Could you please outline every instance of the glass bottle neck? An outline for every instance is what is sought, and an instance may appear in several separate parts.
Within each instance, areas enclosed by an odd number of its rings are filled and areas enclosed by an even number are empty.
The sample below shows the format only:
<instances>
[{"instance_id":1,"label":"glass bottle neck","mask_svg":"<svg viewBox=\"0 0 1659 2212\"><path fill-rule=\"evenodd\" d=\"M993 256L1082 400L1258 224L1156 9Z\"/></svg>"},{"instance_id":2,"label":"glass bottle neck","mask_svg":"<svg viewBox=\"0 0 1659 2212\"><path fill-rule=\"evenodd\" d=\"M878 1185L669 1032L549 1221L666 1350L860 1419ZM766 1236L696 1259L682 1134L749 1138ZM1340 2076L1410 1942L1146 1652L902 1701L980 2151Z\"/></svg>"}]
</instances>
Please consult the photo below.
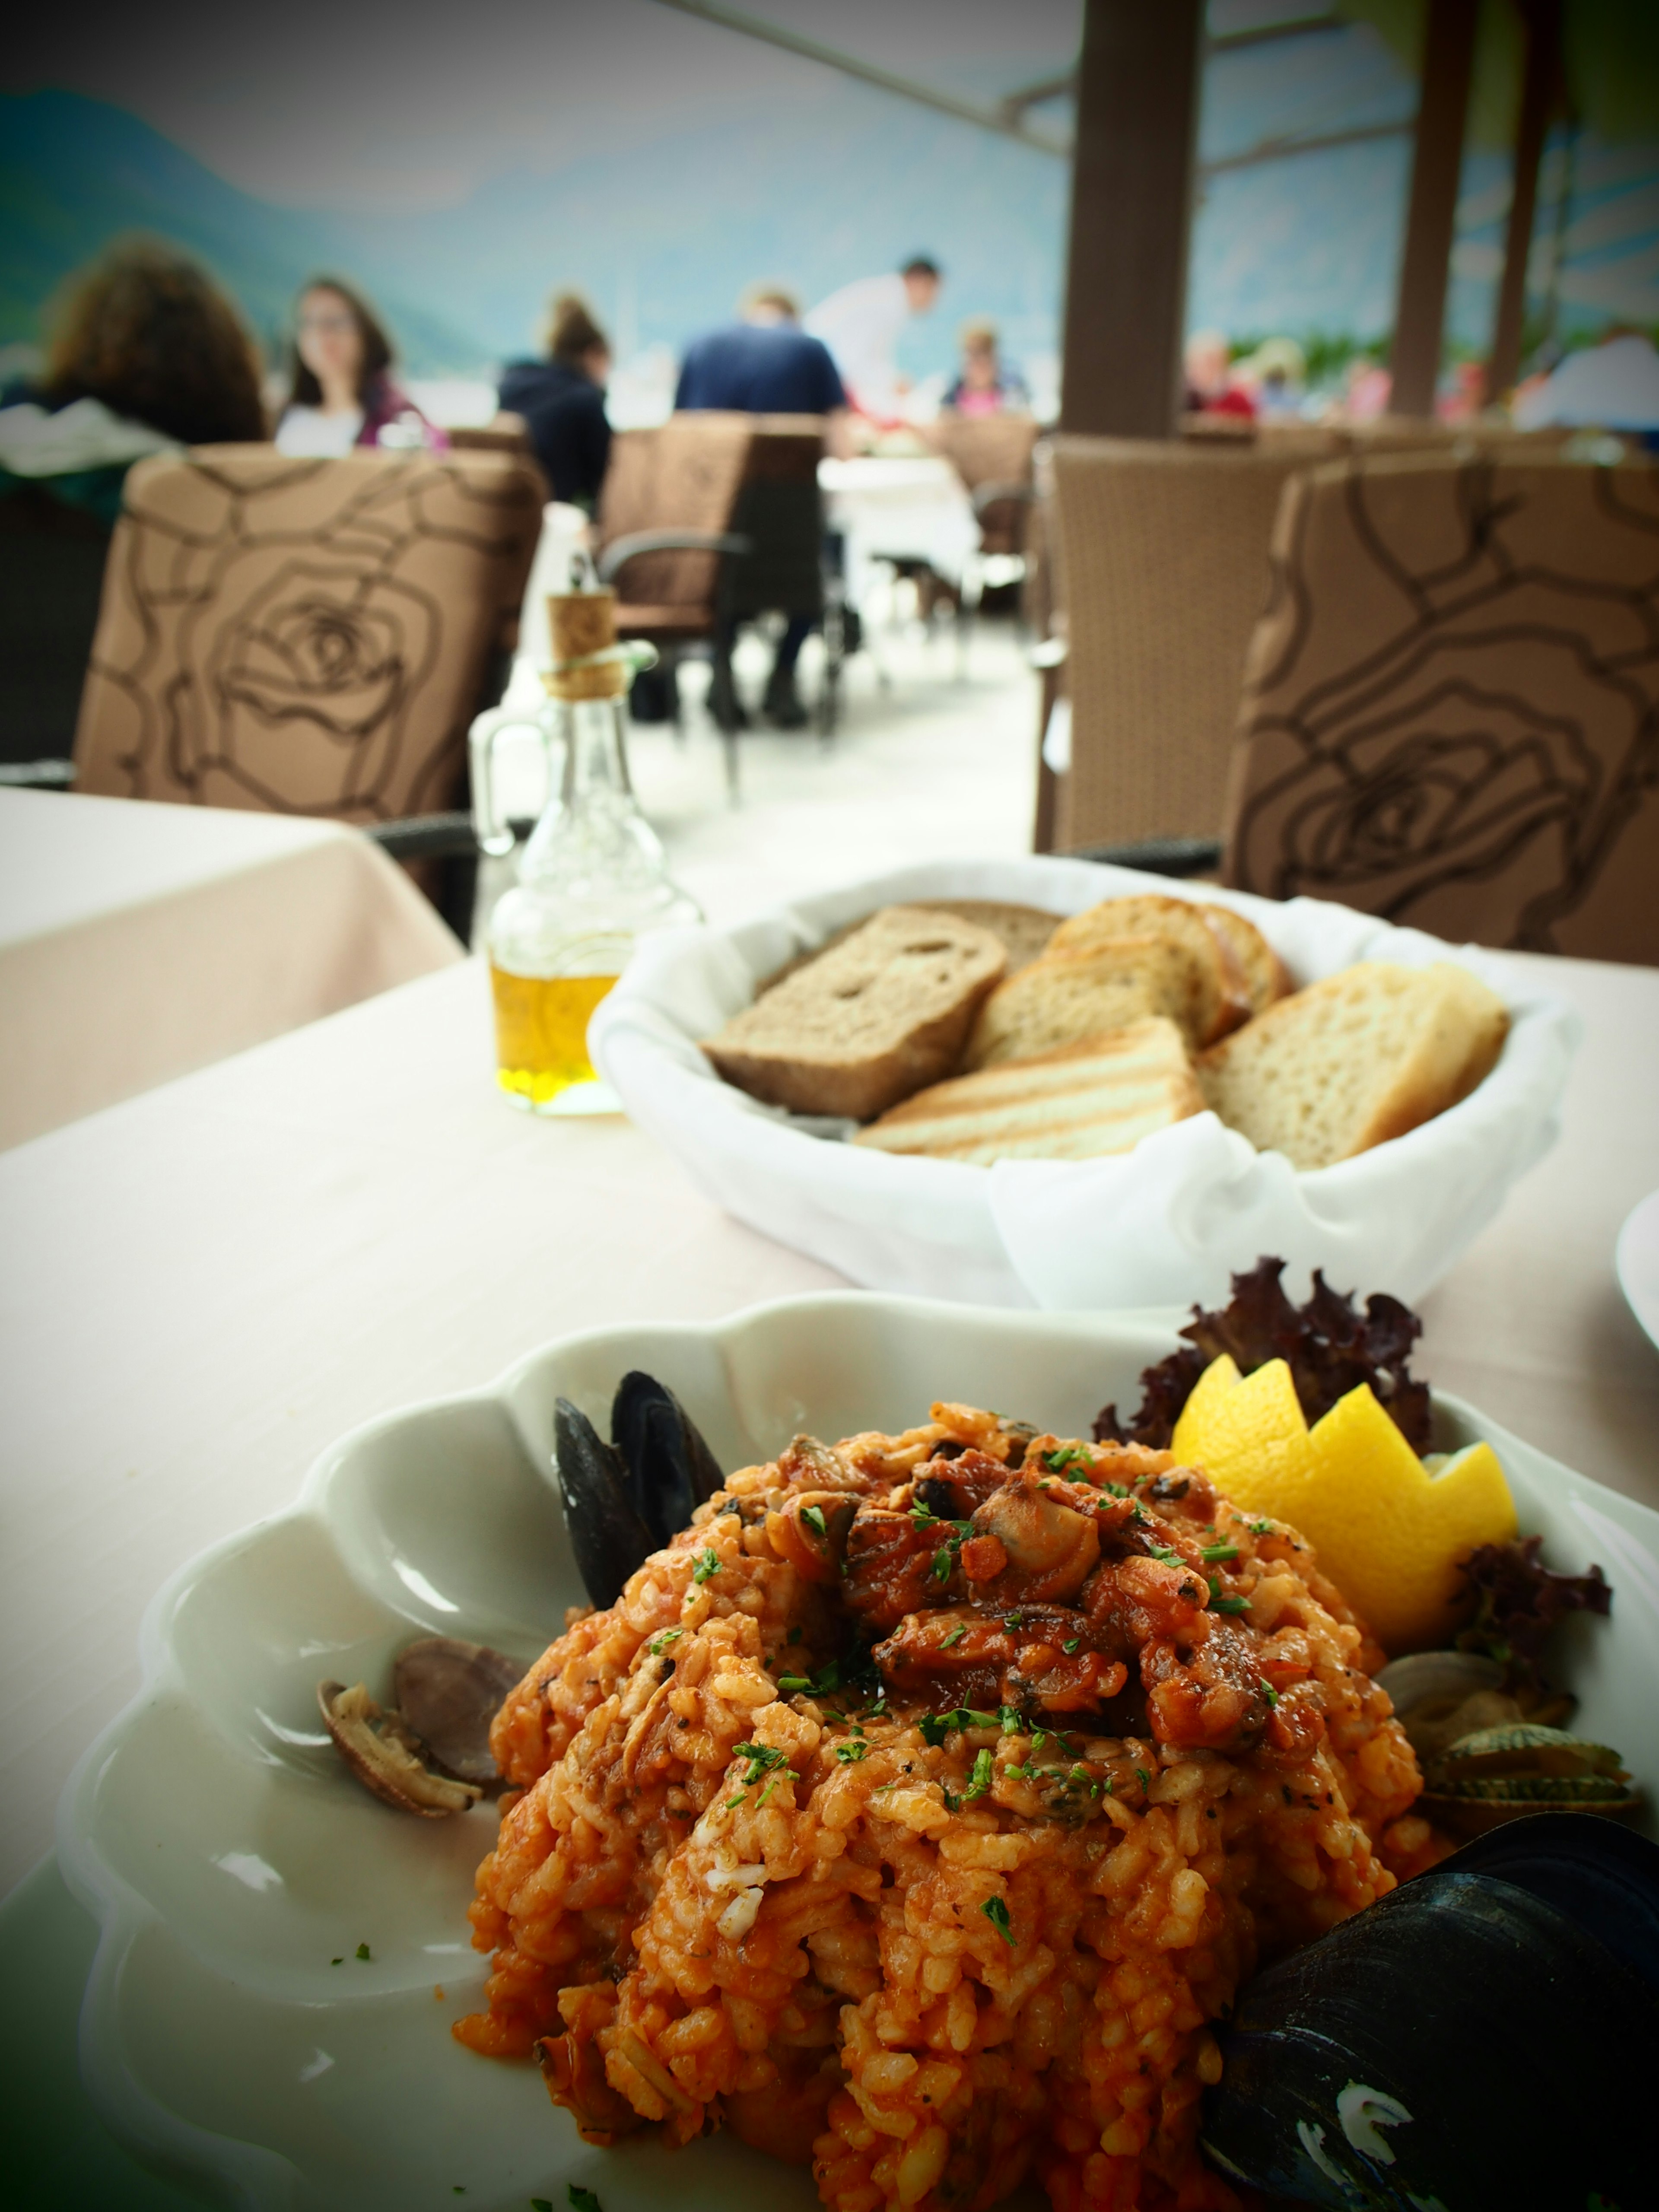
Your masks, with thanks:
<instances>
[{"instance_id":1,"label":"glass bottle neck","mask_svg":"<svg viewBox=\"0 0 1659 2212\"><path fill-rule=\"evenodd\" d=\"M624 700L620 697L563 702L560 710L566 721L566 742L562 793L562 807L568 812L605 793L629 803L633 797L627 757Z\"/></svg>"}]
</instances>

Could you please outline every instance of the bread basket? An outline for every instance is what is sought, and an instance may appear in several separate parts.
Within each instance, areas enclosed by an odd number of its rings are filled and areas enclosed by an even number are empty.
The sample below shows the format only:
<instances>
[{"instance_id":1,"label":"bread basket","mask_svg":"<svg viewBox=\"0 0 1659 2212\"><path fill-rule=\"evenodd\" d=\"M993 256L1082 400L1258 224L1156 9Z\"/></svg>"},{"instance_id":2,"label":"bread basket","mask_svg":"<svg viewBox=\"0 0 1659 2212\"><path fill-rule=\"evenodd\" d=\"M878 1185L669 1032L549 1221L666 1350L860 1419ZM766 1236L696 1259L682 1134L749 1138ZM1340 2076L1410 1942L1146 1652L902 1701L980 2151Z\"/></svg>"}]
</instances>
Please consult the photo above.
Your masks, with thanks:
<instances>
[{"instance_id":1,"label":"bread basket","mask_svg":"<svg viewBox=\"0 0 1659 2212\"><path fill-rule=\"evenodd\" d=\"M1384 1289L1410 1302L1430 1290L1498 1212L1508 1187L1552 1145L1579 1028L1575 1014L1501 955L1457 947L1322 901L1279 902L1078 860L1037 858L928 863L865 879L732 926L677 931L648 939L591 1025L590 1050L633 1119L676 1155L702 1189L739 1219L872 1288L1009 1306L1100 1310L1219 1299L1231 1273L1269 1252L1286 1261L1292 1281L1318 1266L1341 1288ZM1513 1024L1497 1066L1468 1099L1406 1135L1334 1166L1298 1174L1280 1153L1260 1152L1207 1111L1157 1133L1128 1153L1080 1162L1006 1160L989 1169L883 1153L837 1140L843 1131L765 1107L717 1078L698 1043L752 999L757 982L842 926L892 902L975 898L1042 907L1060 918L1109 896L1149 890L1231 904L1257 923L1300 986L1366 958L1418 965L1448 957L1465 963L1506 1000Z\"/></svg>"}]
</instances>

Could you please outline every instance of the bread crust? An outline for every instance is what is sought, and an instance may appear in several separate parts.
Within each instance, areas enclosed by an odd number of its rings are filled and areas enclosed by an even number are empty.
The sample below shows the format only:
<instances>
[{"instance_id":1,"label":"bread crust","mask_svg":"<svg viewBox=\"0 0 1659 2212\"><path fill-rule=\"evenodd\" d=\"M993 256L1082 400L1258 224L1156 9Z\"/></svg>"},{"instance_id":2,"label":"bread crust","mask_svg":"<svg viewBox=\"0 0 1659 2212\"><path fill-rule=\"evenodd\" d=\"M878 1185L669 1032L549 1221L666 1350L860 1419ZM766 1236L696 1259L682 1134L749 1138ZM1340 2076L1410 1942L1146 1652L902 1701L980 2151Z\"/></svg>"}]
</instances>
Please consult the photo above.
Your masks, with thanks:
<instances>
[{"instance_id":1,"label":"bread crust","mask_svg":"<svg viewBox=\"0 0 1659 2212\"><path fill-rule=\"evenodd\" d=\"M1251 994L1243 967L1230 935L1211 924L1205 904L1159 893L1140 893L1108 899L1063 921L1050 940L1049 952L1082 951L1118 939L1152 938L1182 945L1194 959L1192 1003L1183 1024L1194 1047L1200 1048L1220 1038L1248 1018L1252 1010Z\"/></svg>"}]
</instances>

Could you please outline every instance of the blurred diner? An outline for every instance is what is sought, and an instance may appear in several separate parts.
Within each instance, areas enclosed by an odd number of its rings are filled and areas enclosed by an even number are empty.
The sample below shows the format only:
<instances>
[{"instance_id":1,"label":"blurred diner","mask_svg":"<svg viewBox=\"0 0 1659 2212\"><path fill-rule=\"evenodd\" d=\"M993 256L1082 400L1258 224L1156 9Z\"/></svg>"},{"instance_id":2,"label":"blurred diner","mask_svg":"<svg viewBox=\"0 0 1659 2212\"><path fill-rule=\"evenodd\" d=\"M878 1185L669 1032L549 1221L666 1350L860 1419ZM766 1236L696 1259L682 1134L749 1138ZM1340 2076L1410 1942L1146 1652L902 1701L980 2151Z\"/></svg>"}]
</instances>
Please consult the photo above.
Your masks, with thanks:
<instances>
[{"instance_id":1,"label":"blurred diner","mask_svg":"<svg viewBox=\"0 0 1659 2212\"><path fill-rule=\"evenodd\" d=\"M823 341L834 360L854 407L879 424L899 421L908 384L898 370L894 350L908 317L929 313L937 301L943 282L943 270L933 258L919 254L908 260L899 270L856 280L831 294L805 317L806 332Z\"/></svg>"},{"instance_id":2,"label":"blurred diner","mask_svg":"<svg viewBox=\"0 0 1659 2212\"><path fill-rule=\"evenodd\" d=\"M1233 378L1231 346L1224 331L1206 329L1189 335L1184 350L1185 391L1184 410L1188 413L1236 416L1245 421L1254 420L1256 411L1254 401Z\"/></svg>"},{"instance_id":3,"label":"blurred diner","mask_svg":"<svg viewBox=\"0 0 1659 2212\"><path fill-rule=\"evenodd\" d=\"M1024 380L1001 359L999 328L993 320L974 318L964 324L958 336L961 357L957 375L944 396L943 405L963 416L975 416L1008 411L1029 411L1030 397Z\"/></svg>"},{"instance_id":4,"label":"blurred diner","mask_svg":"<svg viewBox=\"0 0 1659 2212\"><path fill-rule=\"evenodd\" d=\"M315 278L298 297L290 364L289 394L274 436L279 452L297 457L338 458L360 447L447 446L448 441L392 380L393 349L388 331L361 294L336 276Z\"/></svg>"},{"instance_id":5,"label":"blurred diner","mask_svg":"<svg viewBox=\"0 0 1659 2212\"><path fill-rule=\"evenodd\" d=\"M549 312L546 358L509 362L497 388L500 408L521 416L555 500L593 513L604 480L611 452L611 428L606 411L606 385L612 361L611 342L585 301L573 291L555 295Z\"/></svg>"},{"instance_id":6,"label":"blurred diner","mask_svg":"<svg viewBox=\"0 0 1659 2212\"><path fill-rule=\"evenodd\" d=\"M156 240L137 238L119 240L65 286L49 315L51 337L39 381L12 386L0 399L0 501L9 506L23 489L113 527L127 471L137 459L199 444L262 441L266 434L255 346L236 308L194 259Z\"/></svg>"}]
</instances>

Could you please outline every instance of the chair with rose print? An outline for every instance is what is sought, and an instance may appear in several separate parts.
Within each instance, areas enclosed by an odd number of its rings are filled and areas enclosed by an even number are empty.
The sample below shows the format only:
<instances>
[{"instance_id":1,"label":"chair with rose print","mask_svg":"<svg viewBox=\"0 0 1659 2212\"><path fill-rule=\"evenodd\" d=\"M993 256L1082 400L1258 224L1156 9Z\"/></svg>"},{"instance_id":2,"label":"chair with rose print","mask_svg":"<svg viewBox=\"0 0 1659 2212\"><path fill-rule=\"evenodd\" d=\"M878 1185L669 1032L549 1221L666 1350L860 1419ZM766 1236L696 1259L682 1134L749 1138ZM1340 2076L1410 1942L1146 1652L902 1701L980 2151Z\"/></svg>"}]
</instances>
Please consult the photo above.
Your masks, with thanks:
<instances>
[{"instance_id":1,"label":"chair with rose print","mask_svg":"<svg viewBox=\"0 0 1659 2212\"><path fill-rule=\"evenodd\" d=\"M542 517L543 488L535 470L511 454L360 452L337 460L287 459L268 446L226 446L140 463L131 471L113 541L75 743L74 787L82 793L325 816L372 827L456 805L465 785L466 727L481 704L516 617Z\"/></svg>"},{"instance_id":2,"label":"chair with rose print","mask_svg":"<svg viewBox=\"0 0 1659 2212\"><path fill-rule=\"evenodd\" d=\"M1231 779L1224 881L1269 896L1328 898L1456 941L1645 963L1659 957L1659 471L1639 465L1588 466L1556 459L1414 455L1352 460L1314 469L1287 484L1275 526L1273 594L1251 643Z\"/></svg>"}]
</instances>

